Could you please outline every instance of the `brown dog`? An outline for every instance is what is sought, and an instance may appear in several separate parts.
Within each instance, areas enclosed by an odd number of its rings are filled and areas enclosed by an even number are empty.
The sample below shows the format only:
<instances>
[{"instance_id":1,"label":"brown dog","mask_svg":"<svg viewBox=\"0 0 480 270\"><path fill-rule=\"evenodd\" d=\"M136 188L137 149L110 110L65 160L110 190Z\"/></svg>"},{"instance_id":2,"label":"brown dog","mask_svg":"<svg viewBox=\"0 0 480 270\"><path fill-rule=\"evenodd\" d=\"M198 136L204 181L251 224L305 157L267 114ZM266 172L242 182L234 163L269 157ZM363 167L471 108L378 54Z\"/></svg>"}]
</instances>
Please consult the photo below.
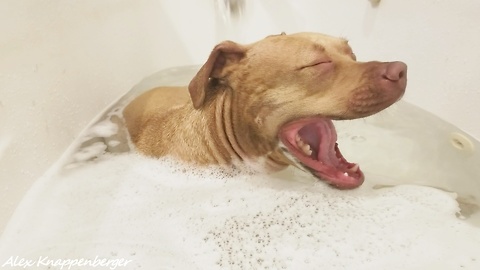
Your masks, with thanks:
<instances>
[{"instance_id":1,"label":"brown dog","mask_svg":"<svg viewBox=\"0 0 480 270\"><path fill-rule=\"evenodd\" d=\"M213 50L207 61L187 87L169 88L158 88L142 94L125 108L124 115L132 141L142 153L156 157L170 155L185 161L200 164L232 164L238 161L254 161L271 170L279 170L291 164L304 167L317 177L338 188L355 188L363 183L364 176L357 164L346 162L336 145L336 132L331 119L351 119L369 116L386 108L398 100L405 91L407 66L401 62L358 62L346 40L315 33L297 33L299 34L270 36L251 45L240 45L230 41L221 42Z\"/></svg>"}]
</instances>

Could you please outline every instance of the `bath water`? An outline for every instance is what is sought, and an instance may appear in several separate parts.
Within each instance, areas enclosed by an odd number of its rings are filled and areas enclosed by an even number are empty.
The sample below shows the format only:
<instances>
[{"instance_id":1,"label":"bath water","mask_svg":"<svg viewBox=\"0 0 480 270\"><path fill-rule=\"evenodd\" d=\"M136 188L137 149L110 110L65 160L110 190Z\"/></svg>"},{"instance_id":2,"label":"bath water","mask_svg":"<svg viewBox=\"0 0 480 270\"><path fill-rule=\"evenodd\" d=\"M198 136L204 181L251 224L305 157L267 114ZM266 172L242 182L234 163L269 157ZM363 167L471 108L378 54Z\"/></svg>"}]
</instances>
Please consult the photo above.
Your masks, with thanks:
<instances>
[{"instance_id":1,"label":"bath water","mask_svg":"<svg viewBox=\"0 0 480 270\"><path fill-rule=\"evenodd\" d=\"M338 191L311 179L306 175L292 170L279 175L267 175L251 173L225 174L214 169L200 171L196 168L189 168L169 160L157 160L130 153L125 153L101 158L63 171L54 177L40 179L35 192L30 192L21 213L17 213L2 241L0 263L4 264L12 255L37 261L41 256L55 259L106 258L132 260L124 269L403 269L480 269L480 229L459 219L455 215L459 209L454 194L427 187L407 185L381 189L373 189L367 185L353 191Z\"/></svg>"},{"instance_id":2,"label":"bath water","mask_svg":"<svg viewBox=\"0 0 480 270\"><path fill-rule=\"evenodd\" d=\"M412 143L398 137L401 133L391 129L377 130L384 127L377 121L370 131L352 122L354 130L339 129L340 147L349 159L365 165L366 183L357 189L346 191L336 190L314 179L308 174L293 168L271 175L246 171L222 171L217 168L204 168L190 167L167 158L157 159L144 157L130 150L121 119L121 107L131 98L127 96L109 110L84 132L72 149L59 163L59 168L39 179L25 197L0 240L0 269L22 269L21 258L35 265L26 269L354 269L446 269L480 269L480 227L460 212L459 193L468 200L471 189L460 193L415 184L417 180L397 180L410 175L401 171L414 172L427 167L427 178L421 173L411 174L422 176L427 184L440 179L430 163L434 159L428 159L417 167L406 165L412 161L400 159L408 154L416 157ZM396 150L387 148L395 145L384 143L385 132L404 143ZM386 148L395 166L391 173L386 173L388 165L381 154ZM373 143L378 146L367 152L360 147L372 142L375 135L380 137ZM90 260L90 265L73 264L72 260ZM102 266L93 264L103 259L112 263ZM393 113L382 116L382 120L397 116ZM378 167L367 164L370 158ZM353 152L361 152L352 160Z\"/></svg>"}]
</instances>

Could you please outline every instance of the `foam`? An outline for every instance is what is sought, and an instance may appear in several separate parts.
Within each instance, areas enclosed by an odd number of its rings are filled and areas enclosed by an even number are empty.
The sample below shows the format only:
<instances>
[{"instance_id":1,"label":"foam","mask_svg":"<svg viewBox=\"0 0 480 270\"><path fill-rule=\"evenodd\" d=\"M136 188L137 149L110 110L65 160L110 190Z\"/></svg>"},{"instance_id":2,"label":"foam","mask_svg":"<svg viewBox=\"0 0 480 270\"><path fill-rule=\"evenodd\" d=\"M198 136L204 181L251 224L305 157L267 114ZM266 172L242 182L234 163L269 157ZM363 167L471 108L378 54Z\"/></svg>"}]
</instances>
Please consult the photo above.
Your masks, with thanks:
<instances>
[{"instance_id":1,"label":"foam","mask_svg":"<svg viewBox=\"0 0 480 270\"><path fill-rule=\"evenodd\" d=\"M95 157L97 157L103 154L107 148L107 145L103 142L95 142L88 146L83 148L76 152L73 156L73 160L76 162L81 162L89 160Z\"/></svg>"},{"instance_id":2,"label":"foam","mask_svg":"<svg viewBox=\"0 0 480 270\"><path fill-rule=\"evenodd\" d=\"M90 128L85 131L84 136L84 141L94 137L109 137L113 135L117 134L118 130L119 130L118 125L117 125L109 120L111 119L107 119L97 123ZM117 115L114 113L110 113L108 116Z\"/></svg>"},{"instance_id":3,"label":"foam","mask_svg":"<svg viewBox=\"0 0 480 270\"><path fill-rule=\"evenodd\" d=\"M480 269L480 229L456 218L458 207L454 194L427 187L408 185L373 190L367 184L356 190L341 191L330 188L321 183L310 181L293 169L278 175L270 175L206 169L190 168L167 159L156 160L130 153L112 156L108 155L63 171L53 177L40 179L34 192L29 192L28 199L16 213L0 242L0 265L11 256L34 258L41 256L66 259L103 257L110 258L125 258L133 261L126 269L401 269Z\"/></svg>"}]
</instances>

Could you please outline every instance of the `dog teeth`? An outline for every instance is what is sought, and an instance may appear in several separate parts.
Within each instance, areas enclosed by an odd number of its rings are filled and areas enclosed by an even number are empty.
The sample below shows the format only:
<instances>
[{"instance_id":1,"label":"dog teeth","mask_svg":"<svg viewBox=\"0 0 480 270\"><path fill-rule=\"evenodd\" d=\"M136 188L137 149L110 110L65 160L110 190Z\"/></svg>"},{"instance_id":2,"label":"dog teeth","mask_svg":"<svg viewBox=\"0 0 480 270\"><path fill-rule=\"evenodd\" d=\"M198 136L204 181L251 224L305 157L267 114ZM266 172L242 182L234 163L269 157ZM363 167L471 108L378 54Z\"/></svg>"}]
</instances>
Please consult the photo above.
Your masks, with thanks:
<instances>
[{"instance_id":1,"label":"dog teeth","mask_svg":"<svg viewBox=\"0 0 480 270\"><path fill-rule=\"evenodd\" d=\"M304 153L309 156L312 154L312 149L311 151L310 145L306 144L302 144L304 145L299 146L301 145L298 146L302 149L303 153Z\"/></svg>"},{"instance_id":2,"label":"dog teeth","mask_svg":"<svg viewBox=\"0 0 480 270\"><path fill-rule=\"evenodd\" d=\"M304 146L306 147L301 149L303 150L303 151L306 155L310 156L312 154L312 150L311 150L309 145L308 144Z\"/></svg>"},{"instance_id":3,"label":"dog teeth","mask_svg":"<svg viewBox=\"0 0 480 270\"><path fill-rule=\"evenodd\" d=\"M342 174L345 176L350 176L350 175L358 172L359 170L359 166L358 164L354 164L354 166L350 167L352 168L347 169L347 171Z\"/></svg>"},{"instance_id":4,"label":"dog teeth","mask_svg":"<svg viewBox=\"0 0 480 270\"><path fill-rule=\"evenodd\" d=\"M310 145L302 141L299 135L298 134L295 136L295 140L297 144L297 145L303 152L305 154L309 156L313 153L312 152Z\"/></svg>"},{"instance_id":5,"label":"dog teeth","mask_svg":"<svg viewBox=\"0 0 480 270\"><path fill-rule=\"evenodd\" d=\"M353 172L357 172L359 170L359 166L360 165L356 164L351 168L349 170Z\"/></svg>"}]
</instances>

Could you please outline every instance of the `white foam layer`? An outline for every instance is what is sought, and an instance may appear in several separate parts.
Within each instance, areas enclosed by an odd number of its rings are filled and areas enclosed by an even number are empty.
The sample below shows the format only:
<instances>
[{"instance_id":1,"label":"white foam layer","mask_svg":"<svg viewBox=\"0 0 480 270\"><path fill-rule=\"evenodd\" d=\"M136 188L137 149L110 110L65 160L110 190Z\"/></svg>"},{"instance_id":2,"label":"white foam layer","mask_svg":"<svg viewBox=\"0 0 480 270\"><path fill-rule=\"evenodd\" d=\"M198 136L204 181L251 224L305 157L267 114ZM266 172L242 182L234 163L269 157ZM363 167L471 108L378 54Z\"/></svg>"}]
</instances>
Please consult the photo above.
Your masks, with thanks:
<instances>
[{"instance_id":1,"label":"white foam layer","mask_svg":"<svg viewBox=\"0 0 480 270\"><path fill-rule=\"evenodd\" d=\"M81 149L73 155L73 160L76 162L81 162L86 161L92 158L99 156L103 154L107 148L106 144L102 142L96 142L88 146Z\"/></svg>"},{"instance_id":2,"label":"white foam layer","mask_svg":"<svg viewBox=\"0 0 480 270\"><path fill-rule=\"evenodd\" d=\"M110 119L108 119L97 123L88 129L83 133L83 141L86 141L94 137L108 137L117 134L118 130L119 130L118 125L110 121ZM117 112L112 112L107 115L116 115L119 113Z\"/></svg>"},{"instance_id":3,"label":"white foam layer","mask_svg":"<svg viewBox=\"0 0 480 270\"><path fill-rule=\"evenodd\" d=\"M50 179L42 179L10 224L0 243L0 266L13 256L36 259L43 255L56 259L93 258L97 256L110 259L121 258L132 260L125 269L370 269L480 269L480 229L454 217L459 208L452 194L431 188L416 186L403 186L374 190L367 186L351 191L334 190L320 183L294 181L285 176L241 174L229 177L213 170L187 174L184 168L169 161L159 161L132 154L123 154L71 169Z\"/></svg>"}]
</instances>

